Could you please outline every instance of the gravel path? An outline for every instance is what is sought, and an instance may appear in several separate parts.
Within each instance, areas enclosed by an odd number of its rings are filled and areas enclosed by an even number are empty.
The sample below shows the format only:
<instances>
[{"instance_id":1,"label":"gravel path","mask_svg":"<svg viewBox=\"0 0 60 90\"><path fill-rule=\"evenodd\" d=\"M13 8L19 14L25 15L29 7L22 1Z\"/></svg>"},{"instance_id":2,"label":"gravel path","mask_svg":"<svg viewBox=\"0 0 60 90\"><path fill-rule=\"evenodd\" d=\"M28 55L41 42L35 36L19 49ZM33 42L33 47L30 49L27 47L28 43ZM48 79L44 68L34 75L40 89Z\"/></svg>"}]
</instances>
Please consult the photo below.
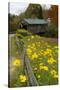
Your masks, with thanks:
<instances>
[{"instance_id":1,"label":"gravel path","mask_svg":"<svg viewBox=\"0 0 60 90\"><path fill-rule=\"evenodd\" d=\"M13 61L16 57L10 55L11 44L11 40L13 36L14 38L15 34L9 34L8 38L9 42L8 40L9 46L9 51L8 64L8 80L9 78L8 82L10 87L10 83L14 75L14 73L12 69L13 69L12 64L11 66L12 59Z\"/></svg>"}]
</instances>

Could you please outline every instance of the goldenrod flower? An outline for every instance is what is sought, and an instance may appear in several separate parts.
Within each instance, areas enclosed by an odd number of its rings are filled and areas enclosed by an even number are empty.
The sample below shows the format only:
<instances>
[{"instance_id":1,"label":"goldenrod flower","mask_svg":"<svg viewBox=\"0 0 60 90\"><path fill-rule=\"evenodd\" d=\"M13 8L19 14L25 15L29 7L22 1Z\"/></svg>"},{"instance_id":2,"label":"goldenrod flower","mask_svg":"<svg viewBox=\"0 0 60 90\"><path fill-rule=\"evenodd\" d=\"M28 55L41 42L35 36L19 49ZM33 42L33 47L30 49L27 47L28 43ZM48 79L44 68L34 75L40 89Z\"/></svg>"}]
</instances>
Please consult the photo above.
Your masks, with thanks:
<instances>
[{"instance_id":1,"label":"goldenrod flower","mask_svg":"<svg viewBox=\"0 0 60 90\"><path fill-rule=\"evenodd\" d=\"M55 59L51 57L52 58L49 58L47 62L50 64L56 63L56 60Z\"/></svg>"},{"instance_id":2,"label":"goldenrod flower","mask_svg":"<svg viewBox=\"0 0 60 90\"><path fill-rule=\"evenodd\" d=\"M32 56L32 60L39 58L38 57L38 56L35 52Z\"/></svg>"},{"instance_id":3,"label":"goldenrod flower","mask_svg":"<svg viewBox=\"0 0 60 90\"><path fill-rule=\"evenodd\" d=\"M12 63L13 66L17 66L17 67L21 65L21 60L19 59L15 59Z\"/></svg>"},{"instance_id":4,"label":"goldenrod flower","mask_svg":"<svg viewBox=\"0 0 60 90\"><path fill-rule=\"evenodd\" d=\"M19 78L20 82L24 83L25 81L26 83L27 79L25 75L20 75Z\"/></svg>"}]
</instances>

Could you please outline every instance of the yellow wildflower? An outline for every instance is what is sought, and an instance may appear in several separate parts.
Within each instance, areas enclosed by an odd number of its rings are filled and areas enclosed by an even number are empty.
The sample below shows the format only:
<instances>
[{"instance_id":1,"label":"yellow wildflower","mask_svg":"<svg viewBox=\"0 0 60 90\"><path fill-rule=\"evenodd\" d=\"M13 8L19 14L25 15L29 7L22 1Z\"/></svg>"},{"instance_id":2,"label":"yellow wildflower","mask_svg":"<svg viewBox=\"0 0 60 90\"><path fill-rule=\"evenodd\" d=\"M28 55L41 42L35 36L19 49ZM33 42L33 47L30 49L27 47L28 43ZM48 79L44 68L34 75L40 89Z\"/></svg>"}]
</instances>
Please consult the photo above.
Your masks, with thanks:
<instances>
[{"instance_id":1,"label":"yellow wildflower","mask_svg":"<svg viewBox=\"0 0 60 90\"><path fill-rule=\"evenodd\" d=\"M44 51L44 55L47 55L52 53L52 50L50 49L46 49L48 50Z\"/></svg>"},{"instance_id":2,"label":"yellow wildflower","mask_svg":"<svg viewBox=\"0 0 60 90\"><path fill-rule=\"evenodd\" d=\"M58 75L57 74L52 77L57 78L58 78Z\"/></svg>"},{"instance_id":3,"label":"yellow wildflower","mask_svg":"<svg viewBox=\"0 0 60 90\"><path fill-rule=\"evenodd\" d=\"M54 70L51 70L51 74L54 75L58 74L57 73L56 70L52 69Z\"/></svg>"},{"instance_id":4,"label":"yellow wildflower","mask_svg":"<svg viewBox=\"0 0 60 90\"><path fill-rule=\"evenodd\" d=\"M43 70L48 71L48 67L42 64L40 66L40 70Z\"/></svg>"},{"instance_id":5,"label":"yellow wildflower","mask_svg":"<svg viewBox=\"0 0 60 90\"><path fill-rule=\"evenodd\" d=\"M13 61L12 64L14 66L20 66L21 64L21 60L17 59Z\"/></svg>"},{"instance_id":6,"label":"yellow wildflower","mask_svg":"<svg viewBox=\"0 0 60 90\"><path fill-rule=\"evenodd\" d=\"M39 80L41 76L39 75L37 75L37 77Z\"/></svg>"},{"instance_id":7,"label":"yellow wildflower","mask_svg":"<svg viewBox=\"0 0 60 90\"><path fill-rule=\"evenodd\" d=\"M53 77L54 78L58 78L58 76L56 70L52 69L54 70L50 70L52 71L50 72Z\"/></svg>"},{"instance_id":8,"label":"yellow wildflower","mask_svg":"<svg viewBox=\"0 0 60 90\"><path fill-rule=\"evenodd\" d=\"M25 75L20 75L19 78L20 82L24 82L22 83L26 82L27 79Z\"/></svg>"},{"instance_id":9,"label":"yellow wildflower","mask_svg":"<svg viewBox=\"0 0 60 90\"><path fill-rule=\"evenodd\" d=\"M52 58L49 58L47 62L50 64L56 63L56 60L55 59L51 57Z\"/></svg>"},{"instance_id":10,"label":"yellow wildflower","mask_svg":"<svg viewBox=\"0 0 60 90\"><path fill-rule=\"evenodd\" d=\"M43 70L44 69L42 64L40 67L40 70Z\"/></svg>"},{"instance_id":11,"label":"yellow wildflower","mask_svg":"<svg viewBox=\"0 0 60 90\"><path fill-rule=\"evenodd\" d=\"M48 71L48 67L47 66L43 66L43 69L46 71Z\"/></svg>"},{"instance_id":12,"label":"yellow wildflower","mask_svg":"<svg viewBox=\"0 0 60 90\"><path fill-rule=\"evenodd\" d=\"M31 55L32 51L29 47L27 50L27 54Z\"/></svg>"},{"instance_id":13,"label":"yellow wildflower","mask_svg":"<svg viewBox=\"0 0 60 90\"><path fill-rule=\"evenodd\" d=\"M35 52L32 56L32 60L39 58L38 57L38 56Z\"/></svg>"}]
</instances>

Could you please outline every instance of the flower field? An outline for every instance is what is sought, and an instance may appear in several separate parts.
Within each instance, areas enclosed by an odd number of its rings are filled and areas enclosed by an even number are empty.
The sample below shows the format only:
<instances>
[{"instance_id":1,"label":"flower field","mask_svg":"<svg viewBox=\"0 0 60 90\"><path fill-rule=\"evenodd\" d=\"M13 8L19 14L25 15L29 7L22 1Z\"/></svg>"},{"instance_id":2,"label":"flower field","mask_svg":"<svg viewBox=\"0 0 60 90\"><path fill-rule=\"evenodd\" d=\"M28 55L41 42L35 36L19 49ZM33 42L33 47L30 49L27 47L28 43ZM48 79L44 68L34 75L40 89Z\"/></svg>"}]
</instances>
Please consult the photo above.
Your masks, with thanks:
<instances>
[{"instance_id":1,"label":"flower field","mask_svg":"<svg viewBox=\"0 0 60 90\"><path fill-rule=\"evenodd\" d=\"M49 38L41 37L37 35L32 35L28 36L25 36L20 39L21 38L18 38L20 45L21 46L17 47L15 37L14 38L15 42L16 50L12 48L11 54L15 56L16 56L14 60L12 60L10 64L11 64L10 73L11 71L10 75L11 73L10 78L11 76L10 80L11 78L10 82L11 86L9 87L17 87L21 86L19 87L24 86L31 86L30 83L29 77L27 72L26 67L27 63L26 65L24 59L24 55L26 56L29 62L33 73L36 79L36 82L37 80L39 86L46 85L54 85L58 84L58 47L57 40L52 38ZM20 53L17 51L20 50ZM17 33L16 37L18 35ZM31 74L31 73L29 70L30 74ZM22 46L21 44L22 41ZM14 46L14 45L10 45L13 46Z\"/></svg>"},{"instance_id":2,"label":"flower field","mask_svg":"<svg viewBox=\"0 0 60 90\"><path fill-rule=\"evenodd\" d=\"M25 44L27 56L31 64L32 69L36 78L38 81L39 85L53 85L58 83L58 48L57 44L53 43L50 42L50 43L42 39L43 38L36 35L35 36L31 36L27 38L23 41L25 41Z\"/></svg>"}]
</instances>

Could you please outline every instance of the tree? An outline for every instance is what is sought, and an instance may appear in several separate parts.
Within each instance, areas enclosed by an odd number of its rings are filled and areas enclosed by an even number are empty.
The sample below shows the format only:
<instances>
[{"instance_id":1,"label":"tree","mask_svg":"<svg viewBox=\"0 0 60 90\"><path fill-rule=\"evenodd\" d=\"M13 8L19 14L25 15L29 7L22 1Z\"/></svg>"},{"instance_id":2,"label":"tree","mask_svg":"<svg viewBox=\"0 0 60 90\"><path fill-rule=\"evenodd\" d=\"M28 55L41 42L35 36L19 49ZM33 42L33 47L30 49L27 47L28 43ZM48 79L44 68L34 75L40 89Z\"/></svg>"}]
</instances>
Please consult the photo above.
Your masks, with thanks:
<instances>
[{"instance_id":1,"label":"tree","mask_svg":"<svg viewBox=\"0 0 60 90\"><path fill-rule=\"evenodd\" d=\"M45 19L46 19L50 18L51 22L56 26L58 26L58 6L56 5L51 5L51 7L52 8L43 10L43 15Z\"/></svg>"},{"instance_id":2,"label":"tree","mask_svg":"<svg viewBox=\"0 0 60 90\"><path fill-rule=\"evenodd\" d=\"M20 21L19 16L15 16L15 15L8 14L8 27L9 33L15 33L15 32L19 26Z\"/></svg>"},{"instance_id":3,"label":"tree","mask_svg":"<svg viewBox=\"0 0 60 90\"><path fill-rule=\"evenodd\" d=\"M50 15L51 19L54 24L54 25L58 26L58 6L56 5L51 5L51 11Z\"/></svg>"},{"instance_id":4,"label":"tree","mask_svg":"<svg viewBox=\"0 0 60 90\"><path fill-rule=\"evenodd\" d=\"M38 18L42 19L43 17L42 12L42 8L40 4L29 4L29 5L26 11L19 16L22 18Z\"/></svg>"}]
</instances>

